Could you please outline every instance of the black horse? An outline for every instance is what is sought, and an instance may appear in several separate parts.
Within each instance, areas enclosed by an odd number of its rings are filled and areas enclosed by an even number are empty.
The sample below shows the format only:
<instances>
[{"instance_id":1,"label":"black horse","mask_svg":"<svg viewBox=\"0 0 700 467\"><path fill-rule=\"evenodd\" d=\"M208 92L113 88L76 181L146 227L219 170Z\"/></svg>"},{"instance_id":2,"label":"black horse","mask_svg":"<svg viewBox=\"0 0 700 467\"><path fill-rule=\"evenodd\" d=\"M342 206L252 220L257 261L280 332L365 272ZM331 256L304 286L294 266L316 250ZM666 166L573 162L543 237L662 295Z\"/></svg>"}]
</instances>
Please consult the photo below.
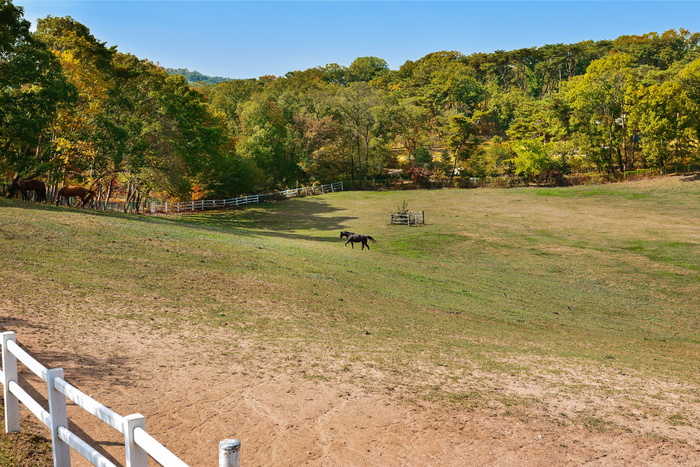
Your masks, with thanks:
<instances>
[{"instance_id":1,"label":"black horse","mask_svg":"<svg viewBox=\"0 0 700 467\"><path fill-rule=\"evenodd\" d=\"M7 187L6 194L6 198L12 198L18 189L21 192L23 201L29 201L30 199L29 192L34 191L36 195L37 202L42 202L46 201L46 187L45 183L39 180L31 179L21 179L17 175L13 179L11 184Z\"/></svg>"},{"instance_id":2,"label":"black horse","mask_svg":"<svg viewBox=\"0 0 700 467\"><path fill-rule=\"evenodd\" d=\"M344 231L340 231L340 238L346 237L348 239L345 244L346 246L349 242L354 250L354 243L362 243L362 250L366 246L369 251L370 248L368 244L368 240L376 244L376 240L373 237L364 235L356 234L352 232Z\"/></svg>"}]
</instances>

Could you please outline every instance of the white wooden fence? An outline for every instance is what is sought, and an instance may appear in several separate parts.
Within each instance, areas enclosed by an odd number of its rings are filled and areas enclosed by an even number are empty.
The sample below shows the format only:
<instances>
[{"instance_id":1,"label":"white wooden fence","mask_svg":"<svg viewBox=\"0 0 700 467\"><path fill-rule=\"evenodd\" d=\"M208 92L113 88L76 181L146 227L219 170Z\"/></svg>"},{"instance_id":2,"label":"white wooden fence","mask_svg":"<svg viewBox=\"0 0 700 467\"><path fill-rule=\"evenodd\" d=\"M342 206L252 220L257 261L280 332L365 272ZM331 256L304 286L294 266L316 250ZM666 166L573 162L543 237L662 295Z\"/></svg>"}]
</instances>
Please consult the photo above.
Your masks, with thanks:
<instances>
[{"instance_id":1,"label":"white wooden fence","mask_svg":"<svg viewBox=\"0 0 700 467\"><path fill-rule=\"evenodd\" d=\"M117 467L112 462L68 429L66 397L85 410L124 435L125 457L125 467L147 467L149 456L161 465L169 467L188 467L186 464L146 432L144 415L134 414L123 417L77 389L63 379L63 369L47 369L19 346L16 342L15 332L2 332L2 369L0 375L4 388L5 418L6 432L20 432L19 402L23 403L34 415L48 427L51 433L54 467L70 467L70 448L72 448L95 466L104 467ZM17 361L23 363L28 369L47 383L48 412L18 384ZM236 440L222 440L219 446L219 467L239 467L240 463L239 449L241 444Z\"/></svg>"},{"instance_id":2,"label":"white wooden fence","mask_svg":"<svg viewBox=\"0 0 700 467\"><path fill-rule=\"evenodd\" d=\"M317 195L330 192L343 191L343 183L339 182L326 185L322 185L285 190L269 194L253 195L229 199L213 200L212 199L171 203L167 202L158 203L156 202L150 202L150 209L151 213L175 213L191 211L214 209L221 209L250 204L256 204L269 199L282 198L289 198L305 196Z\"/></svg>"},{"instance_id":3,"label":"white wooden fence","mask_svg":"<svg viewBox=\"0 0 700 467\"><path fill-rule=\"evenodd\" d=\"M409 225L425 224L425 218L424 211L408 211L404 213L392 213L390 223L392 225Z\"/></svg>"}]
</instances>

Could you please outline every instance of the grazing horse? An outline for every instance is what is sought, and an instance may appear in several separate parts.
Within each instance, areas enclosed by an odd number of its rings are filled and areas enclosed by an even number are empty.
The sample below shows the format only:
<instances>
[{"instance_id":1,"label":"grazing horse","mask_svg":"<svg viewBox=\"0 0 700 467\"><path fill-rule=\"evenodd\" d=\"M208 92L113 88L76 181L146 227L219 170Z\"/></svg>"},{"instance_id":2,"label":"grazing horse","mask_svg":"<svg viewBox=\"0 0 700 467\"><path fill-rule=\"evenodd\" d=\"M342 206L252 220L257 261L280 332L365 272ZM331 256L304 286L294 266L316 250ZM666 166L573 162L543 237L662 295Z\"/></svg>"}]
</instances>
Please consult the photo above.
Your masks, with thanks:
<instances>
[{"instance_id":1,"label":"grazing horse","mask_svg":"<svg viewBox=\"0 0 700 467\"><path fill-rule=\"evenodd\" d=\"M373 237L364 235L356 234L352 232L344 231L340 231L340 238L346 237L348 239L344 246L346 246L349 242L354 250L354 243L362 243L362 250L364 250L365 245L369 251L370 248L368 244L368 240L373 241L371 242L376 243L376 241Z\"/></svg>"},{"instance_id":2,"label":"grazing horse","mask_svg":"<svg viewBox=\"0 0 700 467\"><path fill-rule=\"evenodd\" d=\"M66 198L66 202L70 207L70 197L78 196L81 201L81 207L85 209L85 205L95 197L96 192L80 186L65 186L58 190L55 202L58 207L62 200L62 198Z\"/></svg>"},{"instance_id":3,"label":"grazing horse","mask_svg":"<svg viewBox=\"0 0 700 467\"><path fill-rule=\"evenodd\" d=\"M6 198L12 198L18 189L22 194L22 199L29 202L30 198L29 192L34 191L36 195L36 202L42 202L46 201L46 187L45 183L39 180L31 179L19 179L19 177L15 177L12 182L7 188L6 193Z\"/></svg>"}]
</instances>

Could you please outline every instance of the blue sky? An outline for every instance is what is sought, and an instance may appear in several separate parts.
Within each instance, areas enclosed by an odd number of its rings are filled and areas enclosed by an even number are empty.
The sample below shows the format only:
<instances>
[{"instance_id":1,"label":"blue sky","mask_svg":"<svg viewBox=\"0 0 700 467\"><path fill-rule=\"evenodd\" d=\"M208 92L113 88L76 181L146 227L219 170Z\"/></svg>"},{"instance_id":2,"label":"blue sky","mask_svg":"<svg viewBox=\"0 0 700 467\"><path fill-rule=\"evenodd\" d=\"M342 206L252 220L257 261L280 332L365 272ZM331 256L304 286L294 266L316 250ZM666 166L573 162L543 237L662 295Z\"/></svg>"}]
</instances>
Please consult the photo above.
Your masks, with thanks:
<instances>
[{"instance_id":1,"label":"blue sky","mask_svg":"<svg viewBox=\"0 0 700 467\"><path fill-rule=\"evenodd\" d=\"M95 37L120 51L173 68L188 68L208 75L235 78L255 78L265 75L281 76L288 72L336 63L347 67L356 57L375 56L386 60L391 69L397 69L408 60L416 60L431 52L453 50L466 54L593 40L613 39L621 35L635 35L683 28L700 33L700 1L414 1L210 1L12 0L15 5L24 7L26 19L35 24L36 19L48 16L70 16L87 26Z\"/></svg>"}]
</instances>

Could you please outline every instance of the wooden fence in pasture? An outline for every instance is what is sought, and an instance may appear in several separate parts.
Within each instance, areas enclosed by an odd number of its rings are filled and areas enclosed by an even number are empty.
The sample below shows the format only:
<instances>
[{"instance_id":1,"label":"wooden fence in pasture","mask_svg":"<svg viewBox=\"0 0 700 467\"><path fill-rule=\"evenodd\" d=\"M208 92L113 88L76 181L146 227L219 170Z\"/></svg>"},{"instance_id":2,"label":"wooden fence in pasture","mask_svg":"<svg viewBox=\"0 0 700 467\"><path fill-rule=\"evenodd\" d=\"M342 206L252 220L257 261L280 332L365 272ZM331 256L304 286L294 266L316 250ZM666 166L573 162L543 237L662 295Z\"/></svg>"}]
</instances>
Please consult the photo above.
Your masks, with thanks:
<instances>
[{"instance_id":1,"label":"wooden fence in pasture","mask_svg":"<svg viewBox=\"0 0 700 467\"><path fill-rule=\"evenodd\" d=\"M236 198L216 200L215 199L168 203L170 202L150 202L149 209L151 213L175 213L193 211L200 211L214 209L224 209L243 205L260 203L269 200L284 199L322 194L332 192L343 191L343 182L285 190L273 193L256 195L245 196Z\"/></svg>"},{"instance_id":2,"label":"wooden fence in pasture","mask_svg":"<svg viewBox=\"0 0 700 467\"><path fill-rule=\"evenodd\" d=\"M391 215L390 224L393 225L409 225L408 226L421 224L425 224L425 218L424 211L408 211L404 213L392 213Z\"/></svg>"},{"instance_id":3,"label":"wooden fence in pasture","mask_svg":"<svg viewBox=\"0 0 700 467\"><path fill-rule=\"evenodd\" d=\"M103 467L117 467L113 462L68 429L67 406L66 399L70 400L86 411L124 435L125 467L147 467L150 457L162 466L173 467L188 467L185 463L156 440L145 429L145 416L138 414L129 415L124 417L114 412L68 383L63 378L63 368L49 369L45 367L17 344L14 331L2 332L2 368L0 378L4 386L5 424L7 433L20 431L20 420L19 403L21 402L50 429L53 452L53 462L55 467L70 467L71 448L81 455L93 465ZM18 384L18 362L22 363L33 373L47 383L47 391L48 411ZM240 443L236 440L222 440L219 445L219 467L240 467Z\"/></svg>"},{"instance_id":4,"label":"wooden fence in pasture","mask_svg":"<svg viewBox=\"0 0 700 467\"><path fill-rule=\"evenodd\" d=\"M107 211L129 213L138 213L147 212L149 205L144 202L138 203L134 202L112 201L91 201L88 205L88 207L98 210Z\"/></svg>"}]
</instances>

